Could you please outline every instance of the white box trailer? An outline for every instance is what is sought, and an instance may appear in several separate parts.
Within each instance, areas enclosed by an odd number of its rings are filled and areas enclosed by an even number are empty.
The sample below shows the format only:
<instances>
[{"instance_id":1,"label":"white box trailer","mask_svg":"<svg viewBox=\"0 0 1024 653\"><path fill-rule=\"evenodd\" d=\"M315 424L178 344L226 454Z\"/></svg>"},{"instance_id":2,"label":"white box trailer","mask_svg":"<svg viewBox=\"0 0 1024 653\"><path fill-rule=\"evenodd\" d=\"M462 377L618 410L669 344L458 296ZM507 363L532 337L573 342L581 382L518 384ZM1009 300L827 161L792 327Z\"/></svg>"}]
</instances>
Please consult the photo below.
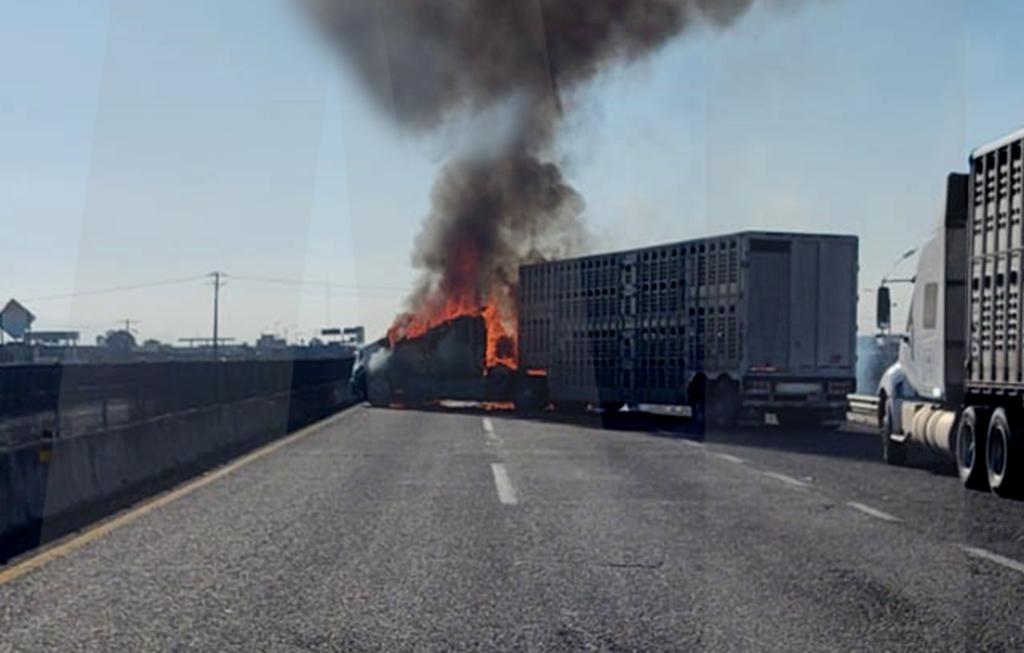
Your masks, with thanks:
<instances>
[{"instance_id":1,"label":"white box trailer","mask_svg":"<svg viewBox=\"0 0 1024 653\"><path fill-rule=\"evenodd\" d=\"M720 426L736 422L807 421L838 424L845 418L846 394L852 391L855 377L856 307L858 240L853 236L751 231L631 250L521 266L519 325L520 367L533 376L547 375L547 395L556 406L591 404L613 409L626 404L680 404Z\"/></svg>"}]
</instances>

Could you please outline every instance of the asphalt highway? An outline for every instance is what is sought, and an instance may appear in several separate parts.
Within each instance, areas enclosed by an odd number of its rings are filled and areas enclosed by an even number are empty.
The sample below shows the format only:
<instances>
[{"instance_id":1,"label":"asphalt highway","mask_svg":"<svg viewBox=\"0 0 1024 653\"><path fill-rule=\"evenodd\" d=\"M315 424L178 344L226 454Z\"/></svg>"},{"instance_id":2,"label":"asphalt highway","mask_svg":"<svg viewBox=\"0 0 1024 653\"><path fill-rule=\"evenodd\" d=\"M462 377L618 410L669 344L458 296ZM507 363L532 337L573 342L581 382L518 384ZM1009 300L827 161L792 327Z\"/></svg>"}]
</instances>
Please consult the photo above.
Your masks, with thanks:
<instances>
[{"instance_id":1,"label":"asphalt highway","mask_svg":"<svg viewBox=\"0 0 1024 653\"><path fill-rule=\"evenodd\" d=\"M262 452L0 568L0 651L45 650L385 651L428 650L901 651L1024 650L1024 504L962 489L949 466L923 455L913 456L907 469L889 468L877 460L877 438L861 432L741 430L696 437L669 419L520 419L506 413L471 410L404 411L356 407Z\"/></svg>"}]
</instances>

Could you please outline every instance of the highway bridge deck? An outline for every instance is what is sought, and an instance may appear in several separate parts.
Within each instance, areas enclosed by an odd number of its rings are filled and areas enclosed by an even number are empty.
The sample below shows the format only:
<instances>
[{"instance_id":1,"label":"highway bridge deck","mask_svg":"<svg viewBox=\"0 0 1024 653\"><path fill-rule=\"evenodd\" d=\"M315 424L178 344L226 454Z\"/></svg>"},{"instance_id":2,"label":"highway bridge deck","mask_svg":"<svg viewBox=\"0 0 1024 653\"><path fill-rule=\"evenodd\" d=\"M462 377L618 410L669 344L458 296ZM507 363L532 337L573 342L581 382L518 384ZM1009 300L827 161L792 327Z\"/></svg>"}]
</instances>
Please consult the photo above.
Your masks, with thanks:
<instances>
[{"instance_id":1,"label":"highway bridge deck","mask_svg":"<svg viewBox=\"0 0 1024 653\"><path fill-rule=\"evenodd\" d=\"M704 442L655 429L602 429L595 423L515 419L502 413L376 410L359 406L95 527L0 569L0 650L465 650L943 650L1024 649L1024 505L964 491L943 466L924 460L911 469L887 468L875 460L876 441L861 433L748 431L709 435Z\"/></svg>"}]
</instances>

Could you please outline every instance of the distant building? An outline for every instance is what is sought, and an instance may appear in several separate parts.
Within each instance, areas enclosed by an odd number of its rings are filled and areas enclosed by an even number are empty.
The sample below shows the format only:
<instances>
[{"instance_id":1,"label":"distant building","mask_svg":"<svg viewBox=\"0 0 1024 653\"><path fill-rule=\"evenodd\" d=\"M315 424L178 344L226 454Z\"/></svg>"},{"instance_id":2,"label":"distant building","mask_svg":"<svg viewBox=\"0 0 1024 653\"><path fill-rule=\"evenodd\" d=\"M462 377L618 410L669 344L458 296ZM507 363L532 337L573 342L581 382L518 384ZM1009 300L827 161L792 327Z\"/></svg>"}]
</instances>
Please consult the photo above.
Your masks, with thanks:
<instances>
[{"instance_id":1,"label":"distant building","mask_svg":"<svg viewBox=\"0 0 1024 653\"><path fill-rule=\"evenodd\" d=\"M342 327L331 327L322 329L320 335L324 337L331 337L336 338L332 342L358 346L365 342L365 328L362 326Z\"/></svg>"},{"instance_id":2,"label":"distant building","mask_svg":"<svg viewBox=\"0 0 1024 653\"><path fill-rule=\"evenodd\" d=\"M275 334L261 334L257 340L255 345L258 350L280 350L287 349L288 345L286 339Z\"/></svg>"},{"instance_id":3,"label":"distant building","mask_svg":"<svg viewBox=\"0 0 1024 653\"><path fill-rule=\"evenodd\" d=\"M30 331L25 334L24 340L26 344L32 344L56 347L76 347L80 338L80 332L76 331Z\"/></svg>"},{"instance_id":4,"label":"distant building","mask_svg":"<svg viewBox=\"0 0 1024 653\"><path fill-rule=\"evenodd\" d=\"M355 345L362 345L365 341L365 327L361 326L354 326L352 327L347 327L343 330L344 342Z\"/></svg>"}]
</instances>

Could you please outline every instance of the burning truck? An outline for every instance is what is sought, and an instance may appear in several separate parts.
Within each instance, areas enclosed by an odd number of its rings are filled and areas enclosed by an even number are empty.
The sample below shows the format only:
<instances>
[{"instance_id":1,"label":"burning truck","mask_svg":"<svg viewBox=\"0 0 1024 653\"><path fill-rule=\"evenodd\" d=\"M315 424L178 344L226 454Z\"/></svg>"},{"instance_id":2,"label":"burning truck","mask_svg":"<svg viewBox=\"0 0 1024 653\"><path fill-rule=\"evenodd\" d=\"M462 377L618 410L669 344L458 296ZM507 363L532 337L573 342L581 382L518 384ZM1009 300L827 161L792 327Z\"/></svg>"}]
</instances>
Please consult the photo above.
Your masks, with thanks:
<instances>
[{"instance_id":1,"label":"burning truck","mask_svg":"<svg viewBox=\"0 0 1024 653\"><path fill-rule=\"evenodd\" d=\"M509 403L520 409L577 409L590 405L614 411L627 404L678 404L712 424L806 422L836 425L845 420L846 397L855 387L857 240L854 236L771 232L744 232L697 240L519 266L515 302L494 301L481 308L447 300L441 313L402 316L363 365L365 396L373 405L418 405L442 399Z\"/></svg>"},{"instance_id":2,"label":"burning truck","mask_svg":"<svg viewBox=\"0 0 1024 653\"><path fill-rule=\"evenodd\" d=\"M523 375L516 369L513 338L508 335L502 336L494 345L501 351L498 357L489 356L489 326L485 317L480 314L457 316L416 336L394 340L384 339L374 345L375 351L368 355L365 366L353 373L354 386L374 406L418 406L442 399L489 402L515 405L520 408L537 410L543 408L542 383L528 375Z\"/></svg>"},{"instance_id":3,"label":"burning truck","mask_svg":"<svg viewBox=\"0 0 1024 653\"><path fill-rule=\"evenodd\" d=\"M727 418L735 405L773 407L778 402L806 402L828 415L842 411L834 395L853 381L853 312L856 244L820 245L812 238L726 236L737 247L720 254L720 238L570 260L566 257L588 249L584 200L560 169L559 133L595 76L653 55L678 36L702 27L727 29L755 3L749 0L542 0L538 2L464 2L389 0L310 0L311 13L372 100L401 127L421 134L478 122L486 130L451 149L430 193L430 209L415 240L411 263L422 274L404 313L360 368L367 396L375 403L411 403L442 397L509 400L521 405L579 406L584 403L706 403ZM768 288L764 306L750 299L765 279L781 283L777 293ZM765 263L756 274L738 266L747 246L751 260ZM655 278L643 280L649 256L658 255ZM775 316L782 301L790 302L791 316ZM820 264L828 286L811 282ZM760 251L755 240L780 240ZM745 365L753 365L763 376L755 379ZM724 268L738 271L722 282Z\"/></svg>"}]
</instances>

